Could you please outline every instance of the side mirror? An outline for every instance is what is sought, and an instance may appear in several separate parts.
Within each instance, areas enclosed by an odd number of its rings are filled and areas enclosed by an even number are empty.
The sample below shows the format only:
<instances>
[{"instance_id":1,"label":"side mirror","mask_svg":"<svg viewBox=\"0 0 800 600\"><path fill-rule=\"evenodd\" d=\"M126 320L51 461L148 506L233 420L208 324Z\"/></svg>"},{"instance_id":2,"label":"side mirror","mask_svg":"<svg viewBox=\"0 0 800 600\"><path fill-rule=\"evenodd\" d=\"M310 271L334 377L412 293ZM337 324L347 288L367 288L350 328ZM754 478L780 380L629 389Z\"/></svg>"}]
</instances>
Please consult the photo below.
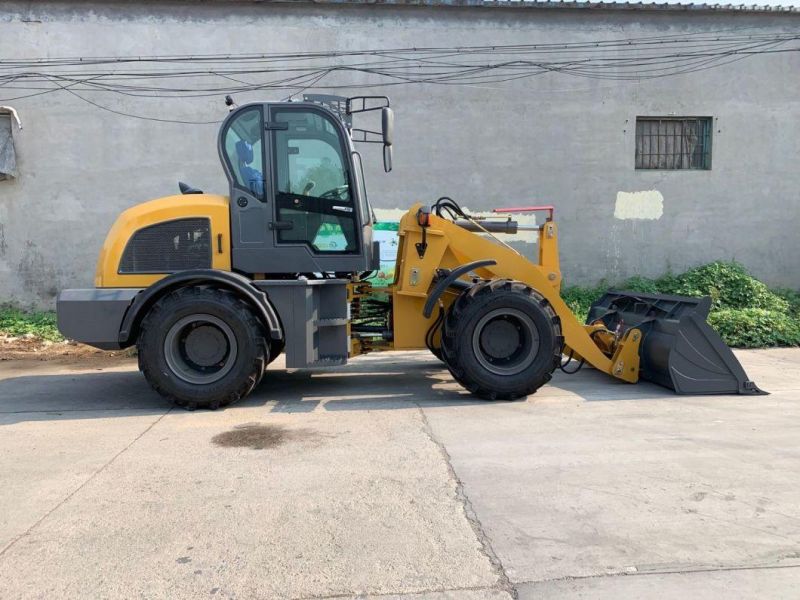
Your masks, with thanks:
<instances>
[{"instance_id":1,"label":"side mirror","mask_svg":"<svg viewBox=\"0 0 800 600\"><path fill-rule=\"evenodd\" d=\"M391 171L392 167L393 149L391 145L383 145L383 155L384 169L387 173Z\"/></svg>"},{"instance_id":2,"label":"side mirror","mask_svg":"<svg viewBox=\"0 0 800 600\"><path fill-rule=\"evenodd\" d=\"M388 173L392 170L392 165L393 151L392 147L393 141L394 117L392 109L388 107L385 107L381 109L382 123L383 153L384 170Z\"/></svg>"},{"instance_id":3,"label":"side mirror","mask_svg":"<svg viewBox=\"0 0 800 600\"><path fill-rule=\"evenodd\" d=\"M382 120L382 137L384 146L392 146L393 140L394 118L392 109L388 107L383 107L381 112Z\"/></svg>"}]
</instances>

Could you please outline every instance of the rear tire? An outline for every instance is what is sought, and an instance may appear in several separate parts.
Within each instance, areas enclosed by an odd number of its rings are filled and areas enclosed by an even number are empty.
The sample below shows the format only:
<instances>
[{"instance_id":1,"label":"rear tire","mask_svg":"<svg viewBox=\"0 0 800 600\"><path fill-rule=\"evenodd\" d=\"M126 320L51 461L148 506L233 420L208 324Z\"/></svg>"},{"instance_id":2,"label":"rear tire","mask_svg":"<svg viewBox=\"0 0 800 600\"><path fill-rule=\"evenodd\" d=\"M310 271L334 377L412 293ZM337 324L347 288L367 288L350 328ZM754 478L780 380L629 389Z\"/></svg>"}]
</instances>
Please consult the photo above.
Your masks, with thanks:
<instances>
[{"instance_id":1,"label":"rear tire","mask_svg":"<svg viewBox=\"0 0 800 600\"><path fill-rule=\"evenodd\" d=\"M140 369L154 389L177 405L187 409L204 408L214 409L225 406L246 396L260 381L269 358L268 344L263 327L246 303L229 291L205 287L186 287L172 292L159 299L151 308L142 323L137 343Z\"/></svg>"},{"instance_id":2,"label":"rear tire","mask_svg":"<svg viewBox=\"0 0 800 600\"><path fill-rule=\"evenodd\" d=\"M443 358L454 378L474 395L490 400L510 400L530 395L550 380L554 371L560 363L563 340L559 318L547 300L539 293L520 282L508 280L493 280L479 283L464 291L450 307L443 327L442 342Z\"/></svg>"},{"instance_id":3,"label":"rear tire","mask_svg":"<svg viewBox=\"0 0 800 600\"><path fill-rule=\"evenodd\" d=\"M285 341L280 341L274 342L270 341L268 348L268 356L267 360L266 365L267 366L276 360L285 349Z\"/></svg>"}]
</instances>

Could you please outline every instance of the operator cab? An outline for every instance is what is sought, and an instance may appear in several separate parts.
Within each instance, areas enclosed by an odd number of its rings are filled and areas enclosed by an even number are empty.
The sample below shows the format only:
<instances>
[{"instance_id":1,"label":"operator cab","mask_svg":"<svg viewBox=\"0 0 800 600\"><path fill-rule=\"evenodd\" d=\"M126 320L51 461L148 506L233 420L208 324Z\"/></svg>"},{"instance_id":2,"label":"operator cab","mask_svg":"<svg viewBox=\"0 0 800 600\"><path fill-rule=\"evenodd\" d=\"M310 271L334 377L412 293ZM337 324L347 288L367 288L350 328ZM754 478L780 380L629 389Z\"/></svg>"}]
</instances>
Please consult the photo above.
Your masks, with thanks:
<instances>
[{"instance_id":1,"label":"operator cab","mask_svg":"<svg viewBox=\"0 0 800 600\"><path fill-rule=\"evenodd\" d=\"M361 104L356 110L353 99L330 96L309 95L301 102L261 103L244 105L231 112L220 130L218 149L230 186L232 268L240 272L276 275L306 273L357 272L376 269L379 261L377 246L372 239L372 211L367 199L361 157L354 147L354 132L360 141L384 143L385 170L390 170L392 114L386 97L359 98ZM382 110L382 133L352 128L352 114L373 110Z\"/></svg>"}]
</instances>

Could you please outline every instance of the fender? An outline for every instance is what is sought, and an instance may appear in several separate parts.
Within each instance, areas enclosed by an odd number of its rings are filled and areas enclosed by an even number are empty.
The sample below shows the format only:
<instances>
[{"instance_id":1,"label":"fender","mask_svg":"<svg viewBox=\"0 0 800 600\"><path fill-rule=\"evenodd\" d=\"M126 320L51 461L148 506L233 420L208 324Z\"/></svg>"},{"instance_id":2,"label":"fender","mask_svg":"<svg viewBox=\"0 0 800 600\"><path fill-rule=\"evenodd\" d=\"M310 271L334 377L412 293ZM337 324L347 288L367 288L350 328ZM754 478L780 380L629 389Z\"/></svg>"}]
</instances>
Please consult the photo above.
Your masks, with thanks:
<instances>
[{"instance_id":1,"label":"fender","mask_svg":"<svg viewBox=\"0 0 800 600\"><path fill-rule=\"evenodd\" d=\"M184 271L169 275L137 294L126 313L119 331L119 342L123 347L130 344L137 332L139 324L148 310L163 294L178 288L198 284L214 284L219 287L231 290L239 294L257 311L257 315L270 332L270 338L274 340L283 340L283 333L280 320L266 293L256 288L248 278L233 272L210 269L196 269Z\"/></svg>"},{"instance_id":2,"label":"fender","mask_svg":"<svg viewBox=\"0 0 800 600\"><path fill-rule=\"evenodd\" d=\"M429 318L437 301L445 291L450 286L463 275L475 269L498 264L494 260L488 259L468 263L450 271L443 269L439 271L445 276L440 278L427 298L423 311L424 318Z\"/></svg>"}]
</instances>

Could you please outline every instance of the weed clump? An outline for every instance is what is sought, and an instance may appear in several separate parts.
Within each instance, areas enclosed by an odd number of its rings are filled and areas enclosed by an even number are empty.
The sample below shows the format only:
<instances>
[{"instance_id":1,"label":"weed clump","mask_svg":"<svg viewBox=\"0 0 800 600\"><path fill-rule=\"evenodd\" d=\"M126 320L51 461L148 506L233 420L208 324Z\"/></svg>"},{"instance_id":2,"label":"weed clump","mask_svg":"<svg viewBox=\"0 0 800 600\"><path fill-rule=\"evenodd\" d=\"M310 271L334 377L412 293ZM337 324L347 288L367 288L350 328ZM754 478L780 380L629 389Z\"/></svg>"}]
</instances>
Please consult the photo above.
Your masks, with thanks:
<instances>
[{"instance_id":1,"label":"weed clump","mask_svg":"<svg viewBox=\"0 0 800 600\"><path fill-rule=\"evenodd\" d=\"M734 262L717 261L697 267L678 275L668 274L656 279L635 276L613 286L584 287L574 286L563 290L562 297L580 319L585 319L591 304L608 288L646 293L681 295L694 297L709 296L713 302L708 322L715 328L727 345L734 347L755 348L774 346L800 346L800 292L786 289L771 290L762 282L751 276L742 265Z\"/></svg>"}]
</instances>

